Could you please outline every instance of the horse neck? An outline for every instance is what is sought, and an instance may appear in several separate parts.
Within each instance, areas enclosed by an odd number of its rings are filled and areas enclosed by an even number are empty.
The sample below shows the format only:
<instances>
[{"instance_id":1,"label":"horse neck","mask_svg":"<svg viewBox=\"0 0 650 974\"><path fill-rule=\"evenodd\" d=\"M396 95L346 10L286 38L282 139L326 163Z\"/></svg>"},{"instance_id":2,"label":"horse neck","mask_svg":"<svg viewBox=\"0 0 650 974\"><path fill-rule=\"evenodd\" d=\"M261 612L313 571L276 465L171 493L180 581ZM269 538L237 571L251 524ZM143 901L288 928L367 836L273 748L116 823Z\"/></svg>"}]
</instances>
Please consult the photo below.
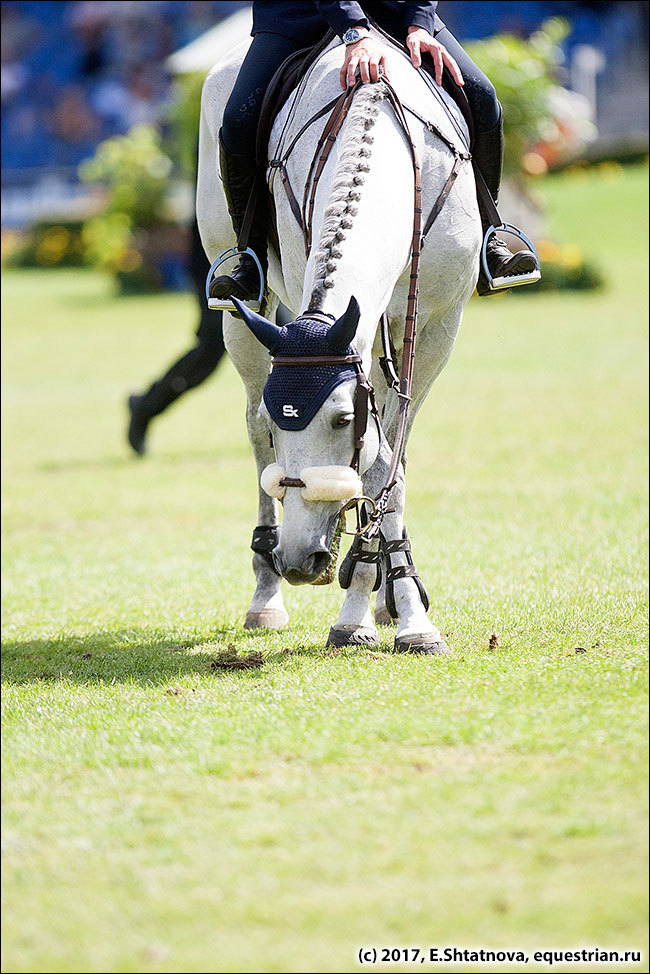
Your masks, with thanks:
<instances>
[{"instance_id":1,"label":"horse neck","mask_svg":"<svg viewBox=\"0 0 650 974\"><path fill-rule=\"evenodd\" d=\"M413 228L413 170L408 148L380 86L364 86L357 93L320 181L316 200L313 241L305 276L304 307L316 307L338 317L345 309L352 294L356 297L362 310L355 344L362 355L369 354L379 318L386 308L395 284L408 262Z\"/></svg>"}]
</instances>

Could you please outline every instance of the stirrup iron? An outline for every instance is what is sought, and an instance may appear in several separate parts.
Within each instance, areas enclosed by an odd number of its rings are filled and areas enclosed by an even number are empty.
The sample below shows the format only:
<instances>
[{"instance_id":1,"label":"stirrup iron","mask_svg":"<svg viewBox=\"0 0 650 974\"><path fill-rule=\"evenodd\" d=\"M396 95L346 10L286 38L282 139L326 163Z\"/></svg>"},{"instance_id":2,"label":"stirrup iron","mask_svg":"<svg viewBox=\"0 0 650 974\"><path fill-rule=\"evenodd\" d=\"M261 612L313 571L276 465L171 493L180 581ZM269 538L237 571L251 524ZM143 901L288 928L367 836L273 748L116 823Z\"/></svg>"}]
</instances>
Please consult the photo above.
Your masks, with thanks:
<instances>
[{"instance_id":1,"label":"stirrup iron","mask_svg":"<svg viewBox=\"0 0 650 974\"><path fill-rule=\"evenodd\" d=\"M210 285L219 267L228 260L245 255L252 257L257 267L260 281L260 287L257 299L244 300L242 304L254 311L259 312L261 307L264 293L265 283L264 273L259 259L254 251L249 247L240 250L236 245L222 252L218 258L213 262L207 275L205 289L207 304L210 310L223 310L232 312L233 306L230 298L218 298L210 296Z\"/></svg>"},{"instance_id":2,"label":"stirrup iron","mask_svg":"<svg viewBox=\"0 0 650 974\"><path fill-rule=\"evenodd\" d=\"M520 229L512 224L504 222L499 226L492 224L485 233L481 253L481 265L489 290L494 291L533 283L541 278L540 261L536 248L530 238ZM535 256L537 263L535 270L521 274L497 277L493 278L488 265L487 256L487 245L491 237L499 231L506 232L517 237L525 243L528 248Z\"/></svg>"}]
</instances>

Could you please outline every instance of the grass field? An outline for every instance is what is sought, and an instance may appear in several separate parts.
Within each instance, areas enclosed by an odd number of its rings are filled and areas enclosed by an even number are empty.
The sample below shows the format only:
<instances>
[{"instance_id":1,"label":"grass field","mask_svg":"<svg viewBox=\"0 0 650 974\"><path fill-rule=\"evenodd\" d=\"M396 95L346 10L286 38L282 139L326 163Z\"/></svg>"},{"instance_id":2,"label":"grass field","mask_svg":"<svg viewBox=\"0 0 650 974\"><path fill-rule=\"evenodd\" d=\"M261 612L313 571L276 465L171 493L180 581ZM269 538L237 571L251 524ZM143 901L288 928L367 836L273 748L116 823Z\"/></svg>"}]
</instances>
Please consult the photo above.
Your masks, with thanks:
<instances>
[{"instance_id":1,"label":"grass field","mask_svg":"<svg viewBox=\"0 0 650 974\"><path fill-rule=\"evenodd\" d=\"M4 632L4 733L3 972L355 971L361 946L646 949L646 629L647 169L559 175L543 183L555 239L576 243L605 267L610 286L601 293L508 297L470 303L456 351L419 418L409 449L409 524L417 564L432 596L432 614L454 651L449 659L394 657L388 629L377 650L324 651L324 642L343 595L337 587L287 589L290 626L280 634L246 634L241 625L252 590L249 548L257 490L244 427L242 391L230 363L154 425L147 459L136 461L125 447L125 395L142 386L186 346L195 323L190 295L114 299L108 280L89 272L11 272L3 280ZM227 646L263 652L264 665L245 671L214 671L210 661ZM457 970L458 965L422 963L420 970ZM557 971L592 969L587 962L552 967ZM648 969L642 965L600 966L600 970ZM549 969L531 958L527 971Z\"/></svg>"}]
</instances>

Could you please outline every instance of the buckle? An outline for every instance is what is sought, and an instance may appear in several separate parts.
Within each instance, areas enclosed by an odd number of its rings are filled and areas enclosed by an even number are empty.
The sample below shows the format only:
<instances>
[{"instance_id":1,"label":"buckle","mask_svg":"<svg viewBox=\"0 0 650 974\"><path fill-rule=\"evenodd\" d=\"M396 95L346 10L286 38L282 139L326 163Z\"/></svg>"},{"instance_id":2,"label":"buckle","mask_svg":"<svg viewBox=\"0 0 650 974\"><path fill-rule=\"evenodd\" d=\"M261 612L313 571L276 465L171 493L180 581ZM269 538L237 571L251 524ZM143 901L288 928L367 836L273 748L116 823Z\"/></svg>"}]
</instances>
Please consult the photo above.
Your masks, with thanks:
<instances>
[{"instance_id":1,"label":"buckle","mask_svg":"<svg viewBox=\"0 0 650 974\"><path fill-rule=\"evenodd\" d=\"M520 229L514 225L504 222L499 226L491 225L485 234L481 252L481 265L490 292L533 283L541 278L540 259L532 240ZM537 264L535 270L520 274L493 278L488 266L487 255L487 245L491 237L499 231L509 233L517 237L524 242L530 251L534 254Z\"/></svg>"},{"instance_id":2,"label":"buckle","mask_svg":"<svg viewBox=\"0 0 650 974\"><path fill-rule=\"evenodd\" d=\"M264 275L260 261L254 251L250 247L240 250L236 245L221 253L212 264L207 274L205 290L207 305L210 310L233 311L233 305L230 298L218 298L210 296L210 285L219 267L228 260L244 255L248 255L252 257L257 267L260 283L259 293L257 299L245 300L241 302L251 310L259 312L262 305L265 283Z\"/></svg>"}]
</instances>

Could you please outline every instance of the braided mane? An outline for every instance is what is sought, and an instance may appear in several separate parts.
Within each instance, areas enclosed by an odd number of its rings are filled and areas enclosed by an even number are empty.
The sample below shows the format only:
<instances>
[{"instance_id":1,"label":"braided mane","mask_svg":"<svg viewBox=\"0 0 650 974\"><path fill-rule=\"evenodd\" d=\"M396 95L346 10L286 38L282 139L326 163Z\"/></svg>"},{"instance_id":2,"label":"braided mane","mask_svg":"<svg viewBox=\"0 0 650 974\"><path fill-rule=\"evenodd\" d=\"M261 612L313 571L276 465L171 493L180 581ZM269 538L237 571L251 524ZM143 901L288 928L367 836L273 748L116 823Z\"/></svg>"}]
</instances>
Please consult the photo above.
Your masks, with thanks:
<instances>
[{"instance_id":1,"label":"braided mane","mask_svg":"<svg viewBox=\"0 0 650 974\"><path fill-rule=\"evenodd\" d=\"M309 307L320 307L328 289L333 287L338 260L342 257L346 231L352 227L354 218L358 212L358 203L369 165L374 137L371 132L379 112L379 103L386 97L381 85L364 85L357 93L341 133L341 146L328 203L325 208L315 260L314 281Z\"/></svg>"}]
</instances>

